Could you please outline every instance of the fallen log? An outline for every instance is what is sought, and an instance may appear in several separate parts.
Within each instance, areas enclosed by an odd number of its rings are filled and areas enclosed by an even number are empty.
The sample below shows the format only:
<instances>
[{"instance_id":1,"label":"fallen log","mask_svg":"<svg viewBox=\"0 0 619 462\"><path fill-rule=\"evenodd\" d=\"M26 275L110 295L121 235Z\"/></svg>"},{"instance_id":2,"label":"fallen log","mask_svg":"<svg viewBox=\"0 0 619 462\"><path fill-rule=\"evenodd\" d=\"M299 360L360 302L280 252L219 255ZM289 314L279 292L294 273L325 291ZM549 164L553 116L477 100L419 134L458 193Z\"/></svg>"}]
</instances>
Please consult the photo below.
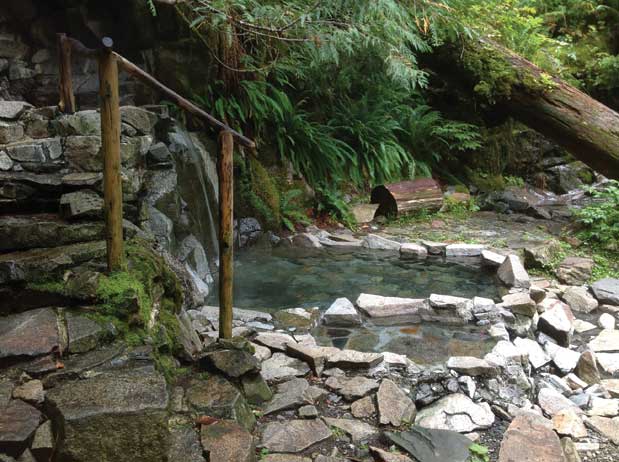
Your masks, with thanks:
<instances>
[{"instance_id":1,"label":"fallen log","mask_svg":"<svg viewBox=\"0 0 619 462\"><path fill-rule=\"evenodd\" d=\"M491 40L480 38L441 47L423 59L424 64L443 77L459 85L475 96L478 102L513 117L549 138L596 171L610 178L619 178L619 114L561 79L551 76L529 61Z\"/></svg>"},{"instance_id":2,"label":"fallen log","mask_svg":"<svg viewBox=\"0 0 619 462\"><path fill-rule=\"evenodd\" d=\"M376 186L372 191L370 203L375 204L380 204L374 216L383 216L394 217L425 209L432 211L440 209L443 204L443 194L441 189L437 182L430 178L426 178Z\"/></svg>"}]
</instances>

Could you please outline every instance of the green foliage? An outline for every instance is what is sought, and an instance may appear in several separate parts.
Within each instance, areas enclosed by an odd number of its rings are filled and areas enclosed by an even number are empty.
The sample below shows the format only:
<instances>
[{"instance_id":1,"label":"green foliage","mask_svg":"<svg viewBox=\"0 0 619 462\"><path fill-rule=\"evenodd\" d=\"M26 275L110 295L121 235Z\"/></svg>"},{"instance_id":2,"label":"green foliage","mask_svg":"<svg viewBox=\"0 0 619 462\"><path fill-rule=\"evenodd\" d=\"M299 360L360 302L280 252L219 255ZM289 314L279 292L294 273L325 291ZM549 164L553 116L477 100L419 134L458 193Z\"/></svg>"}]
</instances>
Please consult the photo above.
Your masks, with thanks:
<instances>
[{"instance_id":1,"label":"green foliage","mask_svg":"<svg viewBox=\"0 0 619 462\"><path fill-rule=\"evenodd\" d=\"M290 231L295 232L297 224L307 225L311 223L303 209L302 205L299 201L300 196L302 196L303 191L296 189L292 189L285 192L281 195L281 204L280 206L282 223Z\"/></svg>"},{"instance_id":2,"label":"green foliage","mask_svg":"<svg viewBox=\"0 0 619 462\"><path fill-rule=\"evenodd\" d=\"M480 209L475 200L476 199L472 197L465 201L458 200L448 196L444 199L444 204L441 210L441 214L446 214L451 215L458 218L464 218L468 216L472 213L479 211Z\"/></svg>"},{"instance_id":3,"label":"green foliage","mask_svg":"<svg viewBox=\"0 0 619 462\"><path fill-rule=\"evenodd\" d=\"M603 189L599 190L591 188L589 192L593 199L593 203L581 209L576 209L575 214L577 221L584 227L578 236L585 241L600 244L607 247L616 249L617 243L619 239L619 182L615 180L611 180Z\"/></svg>"},{"instance_id":4,"label":"green foliage","mask_svg":"<svg viewBox=\"0 0 619 462\"><path fill-rule=\"evenodd\" d=\"M157 10L153 0L146 0L147 4L148 7L152 15L152 16L156 17L157 15Z\"/></svg>"},{"instance_id":5,"label":"green foliage","mask_svg":"<svg viewBox=\"0 0 619 462\"><path fill-rule=\"evenodd\" d=\"M316 208L318 213L325 213L337 220L342 222L350 228L354 227L355 221L348 205L342 196L342 193L335 189L324 186L317 188L317 204Z\"/></svg>"},{"instance_id":6,"label":"green foliage","mask_svg":"<svg viewBox=\"0 0 619 462\"><path fill-rule=\"evenodd\" d=\"M490 462L489 449L485 446L477 443L473 443L469 448L470 455L469 462Z\"/></svg>"},{"instance_id":7,"label":"green foliage","mask_svg":"<svg viewBox=\"0 0 619 462\"><path fill-rule=\"evenodd\" d=\"M516 176L504 175L503 178L506 186L510 186L519 187L521 188L525 186L525 182L523 178L521 177Z\"/></svg>"},{"instance_id":8,"label":"green foliage","mask_svg":"<svg viewBox=\"0 0 619 462\"><path fill-rule=\"evenodd\" d=\"M265 224L267 228L274 229L279 228L281 222L280 201L280 193L276 183L273 177L259 161L255 157L251 156L247 160L237 156L234 161L237 172L237 177L240 179L236 182L235 207L237 213L254 215L261 223Z\"/></svg>"}]
</instances>

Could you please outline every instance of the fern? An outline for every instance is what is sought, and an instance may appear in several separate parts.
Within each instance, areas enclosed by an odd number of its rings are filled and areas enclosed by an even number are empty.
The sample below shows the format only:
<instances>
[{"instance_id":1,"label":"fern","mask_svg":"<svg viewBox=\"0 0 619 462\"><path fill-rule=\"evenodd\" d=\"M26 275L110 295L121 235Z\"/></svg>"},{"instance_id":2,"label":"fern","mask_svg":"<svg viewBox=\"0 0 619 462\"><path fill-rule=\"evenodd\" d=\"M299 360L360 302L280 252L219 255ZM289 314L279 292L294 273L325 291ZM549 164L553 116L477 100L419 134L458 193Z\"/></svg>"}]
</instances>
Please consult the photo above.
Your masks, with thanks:
<instances>
[{"instance_id":1,"label":"fern","mask_svg":"<svg viewBox=\"0 0 619 462\"><path fill-rule=\"evenodd\" d=\"M146 0L147 4L152 16L156 17L157 15L157 11L155 3L154 5L154 0Z\"/></svg>"}]
</instances>

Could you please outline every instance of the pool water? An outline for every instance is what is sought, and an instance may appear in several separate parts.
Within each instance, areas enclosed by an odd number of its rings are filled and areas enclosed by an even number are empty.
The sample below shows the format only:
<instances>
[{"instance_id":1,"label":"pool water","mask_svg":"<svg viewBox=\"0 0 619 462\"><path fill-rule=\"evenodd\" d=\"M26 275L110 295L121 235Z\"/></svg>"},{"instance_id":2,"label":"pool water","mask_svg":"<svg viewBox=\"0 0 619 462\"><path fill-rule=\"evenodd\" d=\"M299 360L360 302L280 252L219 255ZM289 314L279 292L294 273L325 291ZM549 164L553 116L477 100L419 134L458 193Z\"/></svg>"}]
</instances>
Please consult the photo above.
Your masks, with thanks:
<instances>
[{"instance_id":1,"label":"pool water","mask_svg":"<svg viewBox=\"0 0 619 462\"><path fill-rule=\"evenodd\" d=\"M347 297L354 303L359 294L366 293L388 296L416 298L427 298L432 293L466 297L481 296L496 299L500 296L493 274L481 268L476 257L463 260L445 260L441 258L429 258L425 260L401 260L397 252L357 250L352 251L290 248L257 248L236 252L234 271L234 306L263 311L275 311L281 309L297 307L319 307L325 310L336 298ZM210 304L217 304L216 288L209 298Z\"/></svg>"},{"instance_id":2,"label":"pool water","mask_svg":"<svg viewBox=\"0 0 619 462\"><path fill-rule=\"evenodd\" d=\"M427 298L431 293L468 297L480 296L499 300L499 290L493 273L482 268L478 259L448 260L439 257L422 260L401 260L397 252L387 251L281 248L254 248L235 253L234 306L244 308L270 312L293 307L319 307L325 311L336 298L347 297L354 303L359 294L364 293L398 297ZM387 351L406 355L415 362L425 364L443 361L453 355L461 355L481 357L495 345L484 329L473 325L459 326L425 323L415 325L377 326L367 319L363 326L358 328L333 328L321 325L312 332L319 344L363 351ZM216 288L207 301L211 304L218 305Z\"/></svg>"}]
</instances>

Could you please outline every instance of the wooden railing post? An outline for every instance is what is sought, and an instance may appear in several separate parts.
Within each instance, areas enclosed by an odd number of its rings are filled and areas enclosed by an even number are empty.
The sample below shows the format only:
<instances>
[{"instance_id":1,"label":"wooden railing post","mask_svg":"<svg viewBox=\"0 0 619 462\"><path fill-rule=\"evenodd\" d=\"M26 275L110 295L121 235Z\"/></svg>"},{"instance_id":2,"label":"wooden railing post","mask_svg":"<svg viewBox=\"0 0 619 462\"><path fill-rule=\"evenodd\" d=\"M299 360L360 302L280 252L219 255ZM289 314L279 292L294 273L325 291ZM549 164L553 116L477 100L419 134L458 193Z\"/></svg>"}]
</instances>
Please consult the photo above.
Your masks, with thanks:
<instances>
[{"instance_id":1,"label":"wooden railing post","mask_svg":"<svg viewBox=\"0 0 619 462\"><path fill-rule=\"evenodd\" d=\"M115 56L112 51L113 41L106 37L103 41L103 46L99 58L99 63L101 118L101 135L104 164L104 194L108 271L117 271L122 269L124 259L122 217L122 193L120 139L121 121L120 115L119 96L118 66Z\"/></svg>"},{"instance_id":2,"label":"wooden railing post","mask_svg":"<svg viewBox=\"0 0 619 462\"><path fill-rule=\"evenodd\" d=\"M228 339L232 337L233 301L233 137L231 131L222 131L219 136L220 150L218 158L219 193L219 295L219 337Z\"/></svg>"},{"instance_id":3,"label":"wooden railing post","mask_svg":"<svg viewBox=\"0 0 619 462\"><path fill-rule=\"evenodd\" d=\"M71 55L72 47L71 42L69 41L64 33L57 34L58 42L59 64L59 94L60 92L59 109L61 113L71 114L76 111L75 97L73 92L72 77Z\"/></svg>"}]
</instances>

